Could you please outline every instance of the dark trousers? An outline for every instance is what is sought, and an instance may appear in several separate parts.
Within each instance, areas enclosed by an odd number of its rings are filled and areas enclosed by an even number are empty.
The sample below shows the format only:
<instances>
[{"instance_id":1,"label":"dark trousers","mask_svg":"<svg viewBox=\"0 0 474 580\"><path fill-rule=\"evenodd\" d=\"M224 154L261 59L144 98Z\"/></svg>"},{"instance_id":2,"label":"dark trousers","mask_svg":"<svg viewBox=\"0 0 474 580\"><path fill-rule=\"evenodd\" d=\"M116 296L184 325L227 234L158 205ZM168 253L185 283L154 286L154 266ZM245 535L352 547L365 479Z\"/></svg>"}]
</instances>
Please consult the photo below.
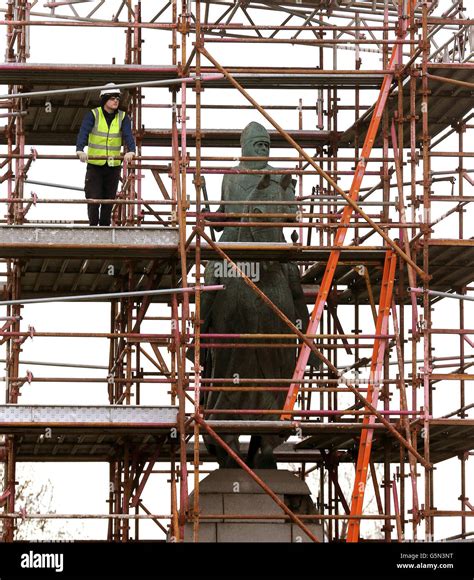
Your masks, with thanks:
<instances>
[{"instance_id":1,"label":"dark trousers","mask_svg":"<svg viewBox=\"0 0 474 580\"><path fill-rule=\"evenodd\" d=\"M85 179L85 193L86 199L105 199L110 200L115 199L119 182L121 166L111 167L106 164L101 166L88 164ZM89 225L94 226L110 226L113 204L88 204L88 211Z\"/></svg>"}]
</instances>

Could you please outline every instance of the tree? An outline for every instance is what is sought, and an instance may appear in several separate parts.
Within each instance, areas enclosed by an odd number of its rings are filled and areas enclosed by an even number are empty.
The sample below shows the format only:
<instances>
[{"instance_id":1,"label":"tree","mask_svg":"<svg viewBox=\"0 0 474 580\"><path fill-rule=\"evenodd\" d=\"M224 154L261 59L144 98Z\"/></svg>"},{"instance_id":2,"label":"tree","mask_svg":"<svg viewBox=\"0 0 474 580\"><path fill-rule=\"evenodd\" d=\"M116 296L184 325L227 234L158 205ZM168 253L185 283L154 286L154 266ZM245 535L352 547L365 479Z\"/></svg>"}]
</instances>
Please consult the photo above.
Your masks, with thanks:
<instances>
[{"instance_id":1,"label":"tree","mask_svg":"<svg viewBox=\"0 0 474 580\"><path fill-rule=\"evenodd\" d=\"M39 481L35 477L34 469L26 465L20 465L18 469L20 473L20 483L16 486L15 495L15 509L16 513L34 514L57 513L53 506L53 501L55 490L52 482L49 478L45 481ZM70 528L64 529L63 520L46 518L30 518L26 517L22 519L16 519L16 525L14 537L15 541L72 541L78 534L72 535ZM3 481L4 469L4 464L0 468L0 477ZM6 520L2 518L0 524L2 531ZM80 526L76 526L78 532Z\"/></svg>"}]
</instances>

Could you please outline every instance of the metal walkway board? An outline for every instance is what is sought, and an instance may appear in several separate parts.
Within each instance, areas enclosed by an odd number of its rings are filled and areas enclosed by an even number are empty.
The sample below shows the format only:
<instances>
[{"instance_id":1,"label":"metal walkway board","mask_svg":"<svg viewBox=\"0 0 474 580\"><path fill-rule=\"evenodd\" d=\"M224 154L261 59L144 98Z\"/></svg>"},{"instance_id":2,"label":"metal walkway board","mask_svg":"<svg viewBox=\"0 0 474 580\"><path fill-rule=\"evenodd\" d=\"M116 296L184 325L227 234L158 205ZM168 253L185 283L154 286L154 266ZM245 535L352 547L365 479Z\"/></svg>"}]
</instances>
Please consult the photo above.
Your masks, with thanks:
<instances>
[{"instance_id":1,"label":"metal walkway board","mask_svg":"<svg viewBox=\"0 0 474 580\"><path fill-rule=\"evenodd\" d=\"M170 257L176 253L178 242L178 229L173 227L94 227L66 224L62 225L30 225L0 226L0 257L6 258L40 256L67 256L76 255L83 257L109 257L113 256L132 257Z\"/></svg>"},{"instance_id":2,"label":"metal walkway board","mask_svg":"<svg viewBox=\"0 0 474 580\"><path fill-rule=\"evenodd\" d=\"M29 405L5 404L0 406L0 432L5 434L19 431L23 433L28 429L65 428L92 428L99 427L126 429L161 428L170 429L176 425L177 407L171 406L98 405Z\"/></svg>"}]
</instances>

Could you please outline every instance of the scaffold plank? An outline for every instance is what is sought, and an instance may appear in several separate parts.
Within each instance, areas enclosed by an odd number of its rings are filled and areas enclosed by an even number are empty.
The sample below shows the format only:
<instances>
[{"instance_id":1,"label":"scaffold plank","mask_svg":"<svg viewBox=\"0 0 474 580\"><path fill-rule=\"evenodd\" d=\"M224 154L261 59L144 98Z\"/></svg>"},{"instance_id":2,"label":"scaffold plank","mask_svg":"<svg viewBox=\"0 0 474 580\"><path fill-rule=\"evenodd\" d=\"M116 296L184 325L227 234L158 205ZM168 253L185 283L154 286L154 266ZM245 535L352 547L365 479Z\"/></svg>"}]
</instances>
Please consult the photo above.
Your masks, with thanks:
<instances>
[{"instance_id":1,"label":"scaffold plank","mask_svg":"<svg viewBox=\"0 0 474 580\"><path fill-rule=\"evenodd\" d=\"M24 429L17 441L17 457L19 461L97 461L109 461L117 452L123 430L117 426L113 432L106 428L99 431L93 428L73 428L55 427L52 438L45 438L43 427ZM341 429L337 423L309 424L305 437L300 441L287 441L275 449L275 456L278 462L299 462L316 463L322 460L321 450L328 452L340 463L353 463L356 451L357 441L362 429L361 423L344 424ZM474 450L474 420L458 419L447 424L447 420L435 419L430 422L430 457L435 464ZM386 456L391 463L397 463L400 459L400 447L394 439L387 438L380 426L376 424L371 457L375 463L383 463ZM131 447L139 450L139 456L144 459L150 457L160 443L155 436L155 431L145 434L142 429L131 430L127 428L127 442ZM200 443L199 454L201 461L215 463L215 458L209 452L203 443ZM162 463L169 461L171 452L169 445L165 445L161 454L157 460ZM220 433L230 432L230 427L213 422L213 428ZM243 430L249 434L261 432L260 427L247 424ZM192 461L194 450L194 443L188 443L187 448L188 461ZM240 449L245 456L248 451L248 443L243 442ZM423 439L418 437L418 451L423 452Z\"/></svg>"},{"instance_id":2,"label":"scaffold plank","mask_svg":"<svg viewBox=\"0 0 474 580\"><path fill-rule=\"evenodd\" d=\"M178 233L176 228L170 227L144 227L140 228L128 227L113 228L94 227L65 224L60 226L47 224L39 226L33 225L10 226L6 225L0 226L0 256L5 258L29 256L33 257L44 256L63 256L72 255L84 257L92 256L97 257L130 256L141 257L169 257L176 251L178 240Z\"/></svg>"},{"instance_id":3,"label":"scaffold plank","mask_svg":"<svg viewBox=\"0 0 474 580\"><path fill-rule=\"evenodd\" d=\"M52 429L56 427L71 428L87 427L137 429L145 427L150 428L170 428L176 425L177 408L172 406L117 405L27 405L8 404L0 406L0 431L5 434L27 429L41 430Z\"/></svg>"},{"instance_id":4,"label":"scaffold plank","mask_svg":"<svg viewBox=\"0 0 474 580\"><path fill-rule=\"evenodd\" d=\"M33 253L28 242L17 246L0 247L0 256L14 256L22 258L22 294L24 298L65 295L71 292L99 292L116 291L117 277L124 268L123 258L129 258L137 275L146 274L152 263L152 255L164 260L170 255L177 252L177 245L149 247L133 243L103 252L101 246L84 247L83 251L58 244L40 245ZM339 304L353 304L356 299L362 304L369 304L367 284L359 269L362 265L366 267L376 300L379 296L385 247L354 246L341 249L341 259L336 269L335 280ZM314 303L314 294L321 282L331 250L330 246L321 247L298 246L291 244L275 244L270 247L237 243L218 244L231 258L239 260L255 260L264 259L270 254L274 260L290 260L303 264L313 262L302 276L307 303ZM429 243L429 254L432 279L430 285L432 289L449 293L456 287L468 285L474 281L474 240L432 239ZM163 276L159 287L171 287L171 279L167 273L168 266L163 262ZM213 250L203 243L201 252L204 260L215 258ZM396 303L408 304L410 299L409 293L396 294ZM189 264L193 261L194 244L190 245ZM137 232L137 238L146 229L129 228ZM169 300L158 296L152 299L157 302ZM81 235L86 235L90 228L84 227ZM32 226L12 226L15 230ZM115 269L112 276L108 270L111 265ZM47 236L47 228L40 237ZM2 229L0 225L0 240L2 237ZM83 263L88 260L86 269ZM103 237L111 236L110 232Z\"/></svg>"},{"instance_id":5,"label":"scaffold plank","mask_svg":"<svg viewBox=\"0 0 474 580\"><path fill-rule=\"evenodd\" d=\"M432 138L461 120L473 109L472 89L441 82L439 80L429 79L429 95L428 100L430 137ZM452 80L474 82L474 65L467 63L451 63L447 66L437 63L427 65L428 73L434 75ZM363 140L367 132L373 111L373 106L350 128L342 135L340 143L342 147L353 146L356 136ZM398 93L395 89L388 98L387 106L389 117L392 118L398 111ZM416 128L416 140L419 144L422 139L421 103L418 100L416 110L417 117ZM407 80L404 85L403 104L403 113L407 118L410 114L410 97ZM403 147L410 147L410 127L406 123L403 127ZM375 147L382 147L382 138L380 134L375 141ZM421 90L421 80L418 76L417 83L417 90Z\"/></svg>"},{"instance_id":6,"label":"scaffold plank","mask_svg":"<svg viewBox=\"0 0 474 580\"><path fill-rule=\"evenodd\" d=\"M42 87L67 88L72 85L76 87L86 87L101 83L105 77L116 83L160 81L177 78L179 74L179 67L163 65L156 66L146 65L101 65L42 63L0 63L0 76L5 83L18 85L26 84L28 92L43 90ZM354 70L326 71L302 67L268 67L264 69L253 67L241 67L231 66L227 69L236 76L245 88L273 88L277 83L287 88L310 89L317 87L326 88L334 87L349 88L364 88L368 89L379 88L384 74L374 70ZM225 81L215 80L208 88L228 89L229 85ZM216 73L214 67L201 67L201 73ZM195 74L195 66L189 69L190 75Z\"/></svg>"}]
</instances>

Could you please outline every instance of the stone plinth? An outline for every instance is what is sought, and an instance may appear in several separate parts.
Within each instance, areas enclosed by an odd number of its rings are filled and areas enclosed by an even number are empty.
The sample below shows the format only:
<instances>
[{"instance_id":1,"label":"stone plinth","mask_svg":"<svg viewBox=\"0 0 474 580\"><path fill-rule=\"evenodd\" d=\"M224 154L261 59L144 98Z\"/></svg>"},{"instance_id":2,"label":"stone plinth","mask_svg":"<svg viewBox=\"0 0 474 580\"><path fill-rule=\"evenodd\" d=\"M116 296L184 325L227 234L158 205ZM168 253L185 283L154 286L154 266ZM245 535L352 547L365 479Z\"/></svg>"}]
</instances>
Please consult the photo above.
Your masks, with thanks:
<instances>
[{"instance_id":1,"label":"stone plinth","mask_svg":"<svg viewBox=\"0 0 474 580\"><path fill-rule=\"evenodd\" d=\"M218 469L200 482L199 497L200 515L215 515L217 518L200 520L198 541L219 543L226 542L310 542L310 539L297 524L283 518L284 512L264 490L242 469ZM288 507L297 515L313 515L318 513L310 495L308 485L289 470L268 470L262 469L254 471ZM304 523L319 540L323 542L323 527L320 520L305 520ZM186 524L184 542L193 542L193 525ZM189 504L192 509L194 495L189 496ZM220 516L248 516L247 518L217 517ZM264 515L272 518L256 519Z\"/></svg>"}]
</instances>

